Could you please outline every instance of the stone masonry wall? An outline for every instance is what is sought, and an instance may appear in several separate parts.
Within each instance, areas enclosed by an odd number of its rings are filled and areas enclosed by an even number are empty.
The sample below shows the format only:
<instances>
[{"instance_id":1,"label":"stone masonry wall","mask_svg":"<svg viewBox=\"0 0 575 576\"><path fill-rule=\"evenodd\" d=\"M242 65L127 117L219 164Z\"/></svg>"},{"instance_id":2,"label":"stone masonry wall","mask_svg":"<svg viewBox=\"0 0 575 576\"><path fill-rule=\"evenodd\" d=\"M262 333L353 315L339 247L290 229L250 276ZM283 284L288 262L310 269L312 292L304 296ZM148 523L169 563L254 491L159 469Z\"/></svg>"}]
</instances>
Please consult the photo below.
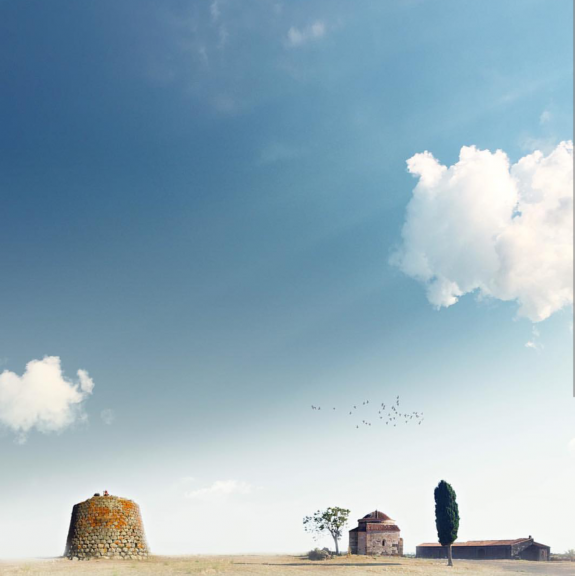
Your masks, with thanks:
<instances>
[{"instance_id":1,"label":"stone masonry wall","mask_svg":"<svg viewBox=\"0 0 575 576\"><path fill-rule=\"evenodd\" d=\"M375 532L367 533L367 555L403 555L403 543L398 532Z\"/></svg>"},{"instance_id":2,"label":"stone masonry wall","mask_svg":"<svg viewBox=\"0 0 575 576\"><path fill-rule=\"evenodd\" d=\"M349 543L348 547L351 554L358 554L358 532L356 531L349 531Z\"/></svg>"},{"instance_id":3,"label":"stone masonry wall","mask_svg":"<svg viewBox=\"0 0 575 576\"><path fill-rule=\"evenodd\" d=\"M138 504L130 500L114 496L95 496L74 506L72 514L66 546L65 556L70 559L86 560L100 557L126 559L145 559L149 554Z\"/></svg>"}]
</instances>

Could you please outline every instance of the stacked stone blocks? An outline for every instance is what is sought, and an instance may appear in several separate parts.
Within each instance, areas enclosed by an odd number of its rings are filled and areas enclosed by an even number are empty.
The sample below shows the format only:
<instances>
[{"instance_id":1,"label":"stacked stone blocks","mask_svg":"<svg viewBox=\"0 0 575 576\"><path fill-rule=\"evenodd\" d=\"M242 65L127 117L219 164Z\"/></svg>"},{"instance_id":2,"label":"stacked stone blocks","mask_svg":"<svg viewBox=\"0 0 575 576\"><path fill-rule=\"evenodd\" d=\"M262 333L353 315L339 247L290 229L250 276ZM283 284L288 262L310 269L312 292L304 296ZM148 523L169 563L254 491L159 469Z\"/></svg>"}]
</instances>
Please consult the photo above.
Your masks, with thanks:
<instances>
[{"instance_id":1,"label":"stacked stone blocks","mask_svg":"<svg viewBox=\"0 0 575 576\"><path fill-rule=\"evenodd\" d=\"M138 560L147 558L149 552L146 541L139 506L133 501L115 496L95 496L73 507L66 547L65 556L72 560L88 560L94 558L110 558Z\"/></svg>"}]
</instances>

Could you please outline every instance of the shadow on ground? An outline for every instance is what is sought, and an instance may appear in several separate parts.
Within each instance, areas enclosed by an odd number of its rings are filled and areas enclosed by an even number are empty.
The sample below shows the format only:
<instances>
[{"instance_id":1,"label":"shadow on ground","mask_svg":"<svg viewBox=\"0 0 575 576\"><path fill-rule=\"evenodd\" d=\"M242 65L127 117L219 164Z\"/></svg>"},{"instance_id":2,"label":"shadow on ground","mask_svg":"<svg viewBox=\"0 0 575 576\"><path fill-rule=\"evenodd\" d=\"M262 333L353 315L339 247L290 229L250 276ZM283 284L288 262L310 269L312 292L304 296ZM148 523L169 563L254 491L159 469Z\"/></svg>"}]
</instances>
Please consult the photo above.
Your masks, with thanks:
<instances>
[{"instance_id":1,"label":"shadow on ground","mask_svg":"<svg viewBox=\"0 0 575 576\"><path fill-rule=\"evenodd\" d=\"M326 568L333 567L363 567L400 566L400 563L334 563L329 561L327 562L316 562L312 563L308 562L279 563L260 563L259 565L266 566L290 566L299 567L303 566L326 567ZM232 564L243 565L257 565L254 563L243 563L235 562Z\"/></svg>"}]
</instances>

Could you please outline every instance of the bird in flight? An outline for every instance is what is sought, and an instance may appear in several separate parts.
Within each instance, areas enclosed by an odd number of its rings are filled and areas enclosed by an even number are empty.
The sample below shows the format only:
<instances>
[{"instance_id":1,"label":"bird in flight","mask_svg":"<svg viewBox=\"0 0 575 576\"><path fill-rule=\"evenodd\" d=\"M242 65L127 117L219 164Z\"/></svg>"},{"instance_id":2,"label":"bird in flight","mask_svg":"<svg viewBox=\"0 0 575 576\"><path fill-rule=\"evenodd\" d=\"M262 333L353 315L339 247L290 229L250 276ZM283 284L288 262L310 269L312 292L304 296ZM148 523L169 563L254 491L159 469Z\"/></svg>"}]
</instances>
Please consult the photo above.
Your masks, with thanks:
<instances>
[{"instance_id":1,"label":"bird in flight","mask_svg":"<svg viewBox=\"0 0 575 576\"><path fill-rule=\"evenodd\" d=\"M386 403L382 401L379 405L369 408L370 400L364 400L359 408L363 411L364 415L373 415L376 423L379 418L387 427L391 424L396 427L400 424L406 425L412 423L416 423L420 426L423 421L423 412L416 411L410 412L402 412L399 410L400 404L400 396L399 393L394 401L386 411ZM364 417L361 421L362 426L372 426L373 422L368 420ZM354 405L348 409L351 417L358 408L358 405ZM311 405L312 410L321 411L321 406ZM332 406L332 412L337 410L337 406ZM356 422L356 430L361 427Z\"/></svg>"}]
</instances>

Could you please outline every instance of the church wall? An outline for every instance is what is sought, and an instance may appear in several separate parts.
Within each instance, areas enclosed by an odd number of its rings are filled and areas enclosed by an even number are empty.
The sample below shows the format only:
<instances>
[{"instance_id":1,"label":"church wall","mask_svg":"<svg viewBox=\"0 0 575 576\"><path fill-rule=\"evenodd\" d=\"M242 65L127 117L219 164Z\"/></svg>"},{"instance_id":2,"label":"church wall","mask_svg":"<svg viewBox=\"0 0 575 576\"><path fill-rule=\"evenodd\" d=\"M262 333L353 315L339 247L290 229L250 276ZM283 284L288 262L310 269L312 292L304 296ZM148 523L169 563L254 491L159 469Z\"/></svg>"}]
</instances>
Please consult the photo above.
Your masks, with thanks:
<instances>
[{"instance_id":1,"label":"church wall","mask_svg":"<svg viewBox=\"0 0 575 576\"><path fill-rule=\"evenodd\" d=\"M358 533L356 532L350 531L349 534L349 549L351 554L358 554Z\"/></svg>"},{"instance_id":2,"label":"church wall","mask_svg":"<svg viewBox=\"0 0 575 576\"><path fill-rule=\"evenodd\" d=\"M367 539L366 553L369 555L402 555L402 544L399 532L374 532L366 533Z\"/></svg>"}]
</instances>

